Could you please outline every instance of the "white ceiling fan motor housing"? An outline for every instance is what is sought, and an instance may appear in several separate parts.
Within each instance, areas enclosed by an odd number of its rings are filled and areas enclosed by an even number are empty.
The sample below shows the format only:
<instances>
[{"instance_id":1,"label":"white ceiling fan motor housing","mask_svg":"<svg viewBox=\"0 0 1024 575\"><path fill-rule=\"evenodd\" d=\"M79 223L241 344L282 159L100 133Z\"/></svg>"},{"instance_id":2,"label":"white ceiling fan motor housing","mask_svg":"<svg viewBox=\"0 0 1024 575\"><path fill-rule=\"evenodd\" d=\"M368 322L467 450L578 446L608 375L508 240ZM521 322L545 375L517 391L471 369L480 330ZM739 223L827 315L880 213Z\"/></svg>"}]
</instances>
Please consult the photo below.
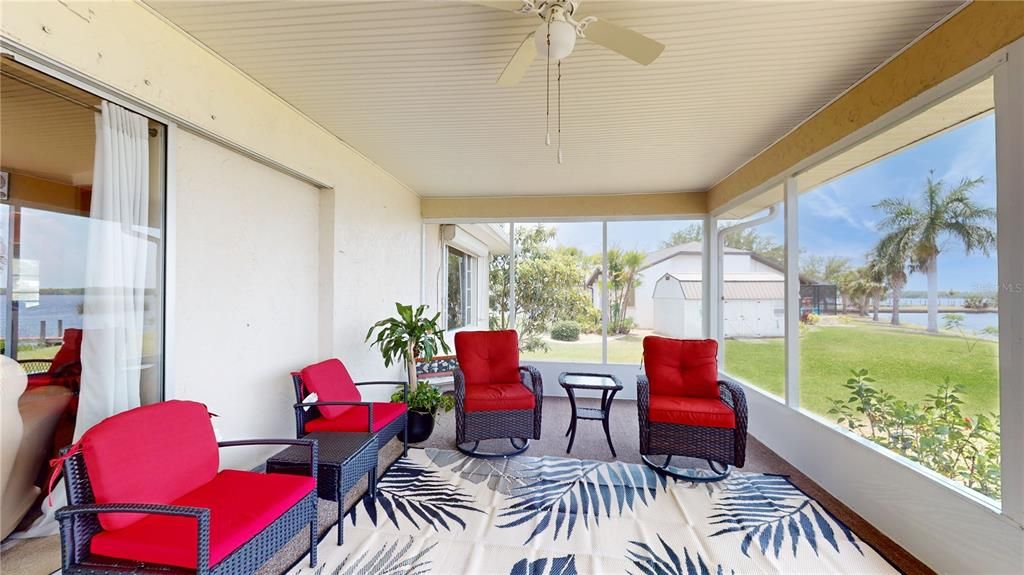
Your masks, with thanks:
<instances>
[{"instance_id":1,"label":"white ceiling fan motor housing","mask_svg":"<svg viewBox=\"0 0 1024 575\"><path fill-rule=\"evenodd\" d=\"M565 20L556 17L551 20L549 28L548 22L541 22L534 35L534 39L538 55L553 60L562 60L571 54L575 46L577 35L577 27ZM550 31L550 55L548 51L548 35Z\"/></svg>"}]
</instances>

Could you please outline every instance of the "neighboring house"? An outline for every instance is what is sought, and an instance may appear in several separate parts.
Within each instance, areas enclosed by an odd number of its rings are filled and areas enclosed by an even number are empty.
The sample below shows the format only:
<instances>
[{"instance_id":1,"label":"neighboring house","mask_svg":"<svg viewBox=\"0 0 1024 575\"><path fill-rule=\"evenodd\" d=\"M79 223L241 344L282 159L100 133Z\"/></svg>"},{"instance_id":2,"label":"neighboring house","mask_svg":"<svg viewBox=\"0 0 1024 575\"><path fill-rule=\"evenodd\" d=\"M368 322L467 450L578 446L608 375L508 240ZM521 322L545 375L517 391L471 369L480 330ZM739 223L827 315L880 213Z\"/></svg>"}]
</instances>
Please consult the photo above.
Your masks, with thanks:
<instances>
[{"instance_id":1,"label":"neighboring house","mask_svg":"<svg viewBox=\"0 0 1024 575\"><path fill-rule=\"evenodd\" d=\"M635 288L629 313L637 329L652 330L669 337L692 338L702 337L702 266L701 262L702 246L701 242L691 242L661 249L647 254L640 275L639 285ZM724 280L724 327L726 337L781 337L784 332L784 274L780 264L750 251L726 247L723 254ZM600 269L589 277L588 284L598 306L600 295Z\"/></svg>"},{"instance_id":2,"label":"neighboring house","mask_svg":"<svg viewBox=\"0 0 1024 575\"><path fill-rule=\"evenodd\" d=\"M442 325L449 334L464 329L489 329L489 267L492 256L509 254L509 237L507 224L425 224L424 229L425 238L424 245L424 301L436 312L441 312Z\"/></svg>"}]
</instances>

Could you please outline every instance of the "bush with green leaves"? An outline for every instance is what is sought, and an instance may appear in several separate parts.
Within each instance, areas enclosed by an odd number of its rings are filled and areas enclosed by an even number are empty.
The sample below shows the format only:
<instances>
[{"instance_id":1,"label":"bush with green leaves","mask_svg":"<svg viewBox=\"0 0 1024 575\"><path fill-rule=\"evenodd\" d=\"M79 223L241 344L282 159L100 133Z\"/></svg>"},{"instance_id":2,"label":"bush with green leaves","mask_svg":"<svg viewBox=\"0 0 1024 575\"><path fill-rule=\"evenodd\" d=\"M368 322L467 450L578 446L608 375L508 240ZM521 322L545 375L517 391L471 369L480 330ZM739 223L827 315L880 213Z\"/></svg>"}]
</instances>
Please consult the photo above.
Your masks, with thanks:
<instances>
[{"instance_id":1,"label":"bush with green leaves","mask_svg":"<svg viewBox=\"0 0 1024 575\"><path fill-rule=\"evenodd\" d=\"M410 391L407 404L409 410L432 415L436 415L438 411L449 412L454 408L454 398L450 395L442 394L438 388L425 381L419 381L414 389ZM403 387L398 387L391 396L391 402L403 402Z\"/></svg>"},{"instance_id":2,"label":"bush with green leaves","mask_svg":"<svg viewBox=\"0 0 1024 575\"><path fill-rule=\"evenodd\" d=\"M579 323L572 321L560 321L555 324L551 330L551 338L558 341L568 341L566 342L579 341L581 330Z\"/></svg>"},{"instance_id":3,"label":"bush with green leaves","mask_svg":"<svg viewBox=\"0 0 1024 575\"><path fill-rule=\"evenodd\" d=\"M866 369L852 371L852 377L843 385L850 395L845 399L833 399L829 414L837 416L837 421L866 438L985 495L998 499L1000 495L1000 450L999 417L994 414L967 417L962 412L964 386L951 383L949 376L936 389L935 393L927 395L918 403L905 401L882 389Z\"/></svg>"}]
</instances>

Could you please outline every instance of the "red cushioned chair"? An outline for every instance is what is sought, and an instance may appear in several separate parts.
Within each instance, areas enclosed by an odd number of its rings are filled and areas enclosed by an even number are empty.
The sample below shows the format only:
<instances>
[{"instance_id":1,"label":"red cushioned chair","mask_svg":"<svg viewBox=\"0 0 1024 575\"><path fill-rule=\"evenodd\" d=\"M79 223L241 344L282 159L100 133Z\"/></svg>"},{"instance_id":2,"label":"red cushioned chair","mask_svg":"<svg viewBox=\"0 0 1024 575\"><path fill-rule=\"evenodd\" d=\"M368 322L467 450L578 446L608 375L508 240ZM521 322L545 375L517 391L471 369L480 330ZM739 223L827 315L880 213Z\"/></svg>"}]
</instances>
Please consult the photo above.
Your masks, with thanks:
<instances>
[{"instance_id":1,"label":"red cushioned chair","mask_svg":"<svg viewBox=\"0 0 1024 575\"><path fill-rule=\"evenodd\" d=\"M82 329L68 328L64 332L62 345L52 359L36 359L18 360L28 375L28 388L49 385L57 385L66 387L77 393L79 388L81 373L81 361Z\"/></svg>"},{"instance_id":2,"label":"red cushioned chair","mask_svg":"<svg viewBox=\"0 0 1024 575\"><path fill-rule=\"evenodd\" d=\"M169 401L126 411L106 419L89 429L62 458L69 505L55 513L60 525L64 574L137 573L164 573L191 570L201 574L251 574L305 527L310 531L310 566L316 566L317 521L316 468L318 454L315 440L276 439L217 442L205 405L188 401ZM310 476L219 470L219 447L270 444L307 445L311 452Z\"/></svg>"},{"instance_id":3,"label":"red cushioned chair","mask_svg":"<svg viewBox=\"0 0 1024 575\"><path fill-rule=\"evenodd\" d=\"M355 382L340 360L332 358L306 367L300 371L291 373L297 402L294 406L297 438L316 431L350 432L370 432L376 434L381 447L407 428L408 383L403 381L377 381ZM363 402L358 387L371 385L402 386L404 402ZM303 402L310 393L317 393L317 402ZM407 436L403 433L403 457L407 454L408 445Z\"/></svg>"},{"instance_id":4,"label":"red cushioned chair","mask_svg":"<svg viewBox=\"0 0 1024 575\"><path fill-rule=\"evenodd\" d=\"M515 330L499 331L467 331L454 334L458 365L454 370L457 447L462 452L475 457L507 457L524 452L529 447L529 439L539 439L541 432L541 417L543 386L540 374L534 367L519 364L518 336ZM487 453L479 451L479 441L487 439L500 439L509 438L513 451L498 453ZM474 441L473 447L466 449L463 444Z\"/></svg>"},{"instance_id":5,"label":"red cushioned chair","mask_svg":"<svg viewBox=\"0 0 1024 575\"><path fill-rule=\"evenodd\" d=\"M683 480L704 482L721 480L729 475L732 466L744 466L747 429L747 410L744 392L738 384L718 380L717 361L717 340L681 340L650 336L643 339L645 375L639 375L637 379L640 450L643 461L657 472ZM707 459L711 472L687 473L670 466L672 455ZM652 455L667 456L660 466L650 459Z\"/></svg>"}]
</instances>

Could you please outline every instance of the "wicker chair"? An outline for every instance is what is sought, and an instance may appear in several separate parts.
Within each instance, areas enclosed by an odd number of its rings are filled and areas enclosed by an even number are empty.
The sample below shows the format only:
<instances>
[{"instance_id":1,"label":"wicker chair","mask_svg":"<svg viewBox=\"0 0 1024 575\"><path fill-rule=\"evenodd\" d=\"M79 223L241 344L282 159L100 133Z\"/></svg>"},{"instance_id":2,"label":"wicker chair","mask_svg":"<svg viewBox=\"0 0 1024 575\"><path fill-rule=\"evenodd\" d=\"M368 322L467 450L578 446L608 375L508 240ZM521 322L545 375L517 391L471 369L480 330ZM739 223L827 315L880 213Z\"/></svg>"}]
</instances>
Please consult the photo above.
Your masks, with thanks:
<instances>
[{"instance_id":1,"label":"wicker chair","mask_svg":"<svg viewBox=\"0 0 1024 575\"><path fill-rule=\"evenodd\" d=\"M196 402L170 401L125 411L96 425L62 456L69 505L57 511L62 543L62 569L64 574L146 574L150 573L251 574L303 529L310 529L310 567L316 566L317 520L316 472L317 448L315 440L254 440L217 442L205 406ZM219 470L219 446L298 444L307 446L311 452L309 476Z\"/></svg>"},{"instance_id":2,"label":"wicker chair","mask_svg":"<svg viewBox=\"0 0 1024 575\"><path fill-rule=\"evenodd\" d=\"M64 332L62 345L52 359L32 359L18 360L28 375L28 388L50 385L58 385L69 388L74 392L78 391L82 368L81 363L81 350L83 334L82 329L68 328Z\"/></svg>"},{"instance_id":3,"label":"wicker chair","mask_svg":"<svg viewBox=\"0 0 1024 575\"><path fill-rule=\"evenodd\" d=\"M294 407L297 438L316 431L347 432L371 432L377 435L378 445L383 446L402 432L403 457L408 453L408 439L404 432L407 426L408 383L404 381L377 381L355 382L339 359L330 359L307 367L291 374L296 398ZM403 390L403 403L371 402L363 402L358 387L384 384L391 388L401 386ZM306 402L305 398L311 393L317 393L317 401Z\"/></svg>"},{"instance_id":4,"label":"wicker chair","mask_svg":"<svg viewBox=\"0 0 1024 575\"><path fill-rule=\"evenodd\" d=\"M717 379L717 340L679 340L650 336L643 340L646 375L638 375L637 382L640 451L644 462L659 473L688 481L706 482L721 480L729 475L732 466L744 466L747 431L747 410L744 392L738 384ZM711 472L688 473L671 467L672 456L682 456L707 460ZM663 464L656 464L649 456L667 456Z\"/></svg>"},{"instance_id":5,"label":"wicker chair","mask_svg":"<svg viewBox=\"0 0 1024 575\"><path fill-rule=\"evenodd\" d=\"M454 368L457 449L468 455L483 458L507 457L523 453L529 446L529 439L540 439L543 389L543 383L539 372L535 367L519 365L518 336L514 330L458 332L455 336L455 347L459 366ZM480 440L508 438L512 446L512 451L494 453L479 451ZM475 442L471 449L463 446L468 442Z\"/></svg>"}]
</instances>

